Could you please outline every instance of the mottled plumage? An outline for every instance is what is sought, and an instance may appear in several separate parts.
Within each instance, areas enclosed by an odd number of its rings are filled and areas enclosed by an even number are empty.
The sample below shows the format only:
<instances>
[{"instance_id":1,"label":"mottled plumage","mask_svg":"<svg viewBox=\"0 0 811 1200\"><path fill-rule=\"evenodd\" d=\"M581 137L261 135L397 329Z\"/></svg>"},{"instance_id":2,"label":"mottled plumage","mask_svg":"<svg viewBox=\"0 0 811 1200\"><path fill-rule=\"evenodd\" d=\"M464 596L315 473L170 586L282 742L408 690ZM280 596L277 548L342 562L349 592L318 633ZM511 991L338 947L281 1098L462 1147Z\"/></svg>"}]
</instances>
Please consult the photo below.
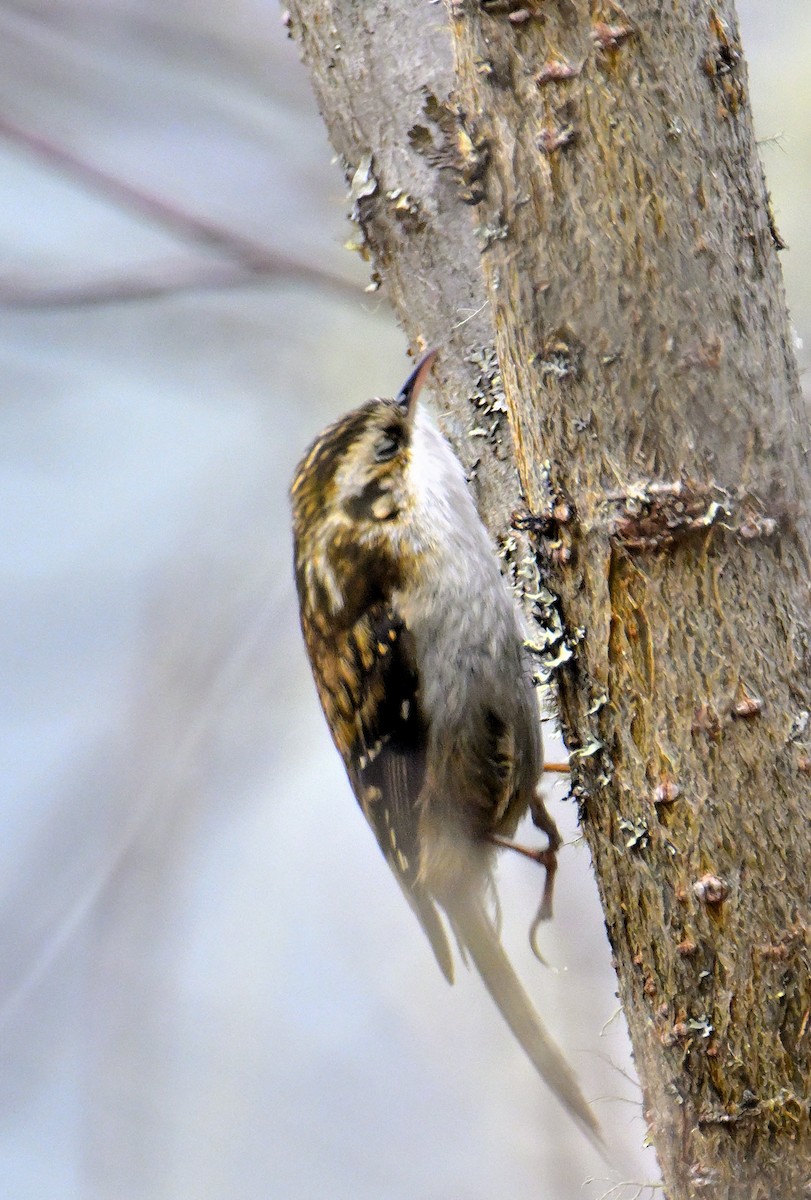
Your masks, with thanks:
<instances>
[{"instance_id":1,"label":"mottled plumage","mask_svg":"<svg viewBox=\"0 0 811 1200\"><path fill-rule=\"evenodd\" d=\"M571 1072L539 1021L506 957L486 905L495 837L510 837L527 809L549 838L549 883L560 839L537 791L542 755L537 705L523 654L521 621L469 492L460 463L416 399L434 354L425 357L395 400L373 400L341 418L317 438L298 467L292 488L296 573L303 632L322 706L354 791L382 851L425 930L444 975L453 981L453 961L442 912L462 950L470 955L495 1001L537 1068L593 1138L598 1128Z\"/></svg>"}]
</instances>

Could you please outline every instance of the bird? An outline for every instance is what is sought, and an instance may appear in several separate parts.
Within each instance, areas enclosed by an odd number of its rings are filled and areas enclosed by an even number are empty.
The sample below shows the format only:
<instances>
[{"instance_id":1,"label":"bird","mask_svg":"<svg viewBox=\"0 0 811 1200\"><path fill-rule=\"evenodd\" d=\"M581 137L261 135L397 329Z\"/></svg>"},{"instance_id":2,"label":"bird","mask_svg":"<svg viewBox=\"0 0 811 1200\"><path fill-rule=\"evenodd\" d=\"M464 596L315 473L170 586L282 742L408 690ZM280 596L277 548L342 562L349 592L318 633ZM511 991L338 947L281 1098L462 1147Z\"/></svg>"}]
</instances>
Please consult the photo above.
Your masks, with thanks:
<instances>
[{"instance_id":1,"label":"bird","mask_svg":"<svg viewBox=\"0 0 811 1200\"><path fill-rule=\"evenodd\" d=\"M518 822L528 811L549 842L545 849L531 854L547 867L540 917L551 917L553 880L561 838L537 788L544 762L538 706L524 650L524 631L518 605L500 571L492 541L476 509L461 462L418 397L438 354L432 349L424 354L395 398L374 398L345 414L316 437L299 463L291 487L295 574L303 636L323 712L357 800L387 862L422 927L445 979L454 982L453 936L463 962L472 961L490 995L535 1069L594 1144L602 1145L601 1130L573 1072L528 997L502 945L497 917L493 915L493 860L499 846L510 845Z\"/></svg>"}]
</instances>

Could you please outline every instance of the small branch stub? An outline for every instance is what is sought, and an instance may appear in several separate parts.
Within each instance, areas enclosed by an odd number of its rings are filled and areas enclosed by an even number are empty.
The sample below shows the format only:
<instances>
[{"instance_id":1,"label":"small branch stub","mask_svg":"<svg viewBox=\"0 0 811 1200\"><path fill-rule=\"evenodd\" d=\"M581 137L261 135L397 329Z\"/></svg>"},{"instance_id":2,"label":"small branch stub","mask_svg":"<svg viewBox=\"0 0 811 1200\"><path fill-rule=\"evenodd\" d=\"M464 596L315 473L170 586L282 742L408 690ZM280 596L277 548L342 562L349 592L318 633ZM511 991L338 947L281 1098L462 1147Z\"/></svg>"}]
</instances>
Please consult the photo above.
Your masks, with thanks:
<instances>
[{"instance_id":1,"label":"small branch stub","mask_svg":"<svg viewBox=\"0 0 811 1200\"><path fill-rule=\"evenodd\" d=\"M625 24L609 24L605 22L599 21L594 23L591 34L592 39L599 50L604 52L615 49L634 35L635 31L632 26Z\"/></svg>"},{"instance_id":2,"label":"small branch stub","mask_svg":"<svg viewBox=\"0 0 811 1200\"><path fill-rule=\"evenodd\" d=\"M681 542L716 528L739 535L744 542L773 537L780 527L776 518L766 516L755 499L750 497L744 500L734 492L715 483L704 483L694 479L687 478L676 481L641 481L630 484L622 490L607 493L604 500L615 509L608 519L609 534L615 543L630 551L642 552L668 549Z\"/></svg>"},{"instance_id":3,"label":"small branch stub","mask_svg":"<svg viewBox=\"0 0 811 1200\"><path fill-rule=\"evenodd\" d=\"M573 125L569 124L557 128L549 127L542 129L538 139L538 147L549 155L573 143L577 136L577 132Z\"/></svg>"},{"instance_id":4,"label":"small branch stub","mask_svg":"<svg viewBox=\"0 0 811 1200\"><path fill-rule=\"evenodd\" d=\"M666 806L675 802L681 794L681 787L673 780L663 780L655 789L653 795L653 801L656 806Z\"/></svg>"},{"instance_id":5,"label":"small branch stub","mask_svg":"<svg viewBox=\"0 0 811 1200\"><path fill-rule=\"evenodd\" d=\"M734 703L731 713L733 718L746 720L758 716L761 712L763 708L763 701L759 698L754 696L746 695Z\"/></svg>"},{"instance_id":6,"label":"small branch stub","mask_svg":"<svg viewBox=\"0 0 811 1200\"><path fill-rule=\"evenodd\" d=\"M706 874L693 883L693 893L699 902L709 907L719 906L727 897L729 893L729 886L727 882L711 874Z\"/></svg>"},{"instance_id":7,"label":"small branch stub","mask_svg":"<svg viewBox=\"0 0 811 1200\"><path fill-rule=\"evenodd\" d=\"M534 76L534 81L538 87L542 87L551 82L565 80L575 77L580 74L581 68L561 59L550 59L545 62L540 71Z\"/></svg>"}]
</instances>

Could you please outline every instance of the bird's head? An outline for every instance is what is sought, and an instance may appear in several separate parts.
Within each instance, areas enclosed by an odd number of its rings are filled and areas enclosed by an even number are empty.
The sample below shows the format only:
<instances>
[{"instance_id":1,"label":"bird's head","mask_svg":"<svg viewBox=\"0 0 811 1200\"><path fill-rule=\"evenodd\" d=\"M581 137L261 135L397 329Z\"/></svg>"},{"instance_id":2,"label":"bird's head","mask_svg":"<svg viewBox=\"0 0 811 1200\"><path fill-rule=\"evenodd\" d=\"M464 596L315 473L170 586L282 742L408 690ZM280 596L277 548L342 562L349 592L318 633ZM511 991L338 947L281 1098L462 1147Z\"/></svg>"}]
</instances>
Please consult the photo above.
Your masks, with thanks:
<instances>
[{"instance_id":1,"label":"bird's head","mask_svg":"<svg viewBox=\"0 0 811 1200\"><path fill-rule=\"evenodd\" d=\"M424 355L394 399L372 399L333 423L315 439L297 468L291 488L298 585L319 589L318 603L326 602L335 615L363 585L364 602L368 603L368 589L377 587L382 572L388 586L395 586L400 565L399 534L404 525L403 516L413 504L412 447L418 396L437 354L433 350Z\"/></svg>"}]
</instances>

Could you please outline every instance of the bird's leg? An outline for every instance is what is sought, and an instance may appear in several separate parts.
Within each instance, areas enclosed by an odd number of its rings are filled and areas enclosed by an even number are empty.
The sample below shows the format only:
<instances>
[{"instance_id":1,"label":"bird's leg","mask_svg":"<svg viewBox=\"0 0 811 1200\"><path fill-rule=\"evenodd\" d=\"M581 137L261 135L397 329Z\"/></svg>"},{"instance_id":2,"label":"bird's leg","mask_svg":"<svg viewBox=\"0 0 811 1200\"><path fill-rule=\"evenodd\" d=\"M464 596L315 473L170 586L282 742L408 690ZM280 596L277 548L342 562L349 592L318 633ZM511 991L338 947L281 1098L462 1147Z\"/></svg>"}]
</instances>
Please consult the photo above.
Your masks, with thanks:
<instances>
[{"instance_id":1,"label":"bird's leg","mask_svg":"<svg viewBox=\"0 0 811 1200\"><path fill-rule=\"evenodd\" d=\"M489 841L501 848L505 848L516 852L545 867L547 871L555 869L555 864L550 860L555 858L555 851L548 847L541 850L528 847L512 841L499 835L489 835Z\"/></svg>"},{"instance_id":2,"label":"bird's leg","mask_svg":"<svg viewBox=\"0 0 811 1200\"><path fill-rule=\"evenodd\" d=\"M562 841L557 825L546 808L540 791L535 791L530 807L533 823L547 835L549 843L545 853L544 863L546 870L545 883L539 908L530 928L529 941L534 954L542 963L546 961L537 946L537 933L541 924L553 916L553 901L554 881L557 868L557 853Z\"/></svg>"},{"instance_id":3,"label":"bird's leg","mask_svg":"<svg viewBox=\"0 0 811 1200\"><path fill-rule=\"evenodd\" d=\"M547 835L549 844L544 853L543 864L546 870L545 884L539 909L530 931L530 942L536 954L535 935L540 923L551 918L553 914L553 899L554 879L557 868L557 851L561 844L562 840L556 824L546 808L542 796L536 790L530 805L530 810L533 823Z\"/></svg>"},{"instance_id":4,"label":"bird's leg","mask_svg":"<svg viewBox=\"0 0 811 1200\"><path fill-rule=\"evenodd\" d=\"M549 965L537 946L537 933L541 924L553 916L553 901L554 879L557 868L557 849L560 843L560 836L550 817L549 822L554 832L554 841L551 833L547 831L551 842L545 849L533 849L497 835L490 835L489 840L497 846L515 851L544 867L546 872L543 893L537 913L530 927L529 940L533 952L541 963Z\"/></svg>"},{"instance_id":5,"label":"bird's leg","mask_svg":"<svg viewBox=\"0 0 811 1200\"><path fill-rule=\"evenodd\" d=\"M544 960L537 947L536 941L537 931L541 923L551 918L553 914L553 901L554 881L557 868L557 853L562 841L559 831L553 819L547 810L540 794L535 793L530 808L533 823L547 835L549 845L541 850L529 848L497 835L491 835L490 841L503 848L510 849L536 862L544 867L546 873L543 892L538 911L531 925L529 939L533 951L540 961Z\"/></svg>"},{"instance_id":6,"label":"bird's leg","mask_svg":"<svg viewBox=\"0 0 811 1200\"><path fill-rule=\"evenodd\" d=\"M549 842L549 851L557 851L561 844L562 840L556 824L546 808L542 796L535 790L530 805L530 812L534 825L547 835Z\"/></svg>"},{"instance_id":7,"label":"bird's leg","mask_svg":"<svg viewBox=\"0 0 811 1200\"><path fill-rule=\"evenodd\" d=\"M489 839L492 843L500 847L512 850L532 860L545 868L546 874L544 888L540 907L532 926L531 935L531 942L534 937L535 930L541 922L551 918L553 913L552 906L554 878L557 868L557 856L556 851L560 841L556 830L557 844L553 846L550 839L550 845L543 849L533 849L497 835L491 835Z\"/></svg>"}]
</instances>

